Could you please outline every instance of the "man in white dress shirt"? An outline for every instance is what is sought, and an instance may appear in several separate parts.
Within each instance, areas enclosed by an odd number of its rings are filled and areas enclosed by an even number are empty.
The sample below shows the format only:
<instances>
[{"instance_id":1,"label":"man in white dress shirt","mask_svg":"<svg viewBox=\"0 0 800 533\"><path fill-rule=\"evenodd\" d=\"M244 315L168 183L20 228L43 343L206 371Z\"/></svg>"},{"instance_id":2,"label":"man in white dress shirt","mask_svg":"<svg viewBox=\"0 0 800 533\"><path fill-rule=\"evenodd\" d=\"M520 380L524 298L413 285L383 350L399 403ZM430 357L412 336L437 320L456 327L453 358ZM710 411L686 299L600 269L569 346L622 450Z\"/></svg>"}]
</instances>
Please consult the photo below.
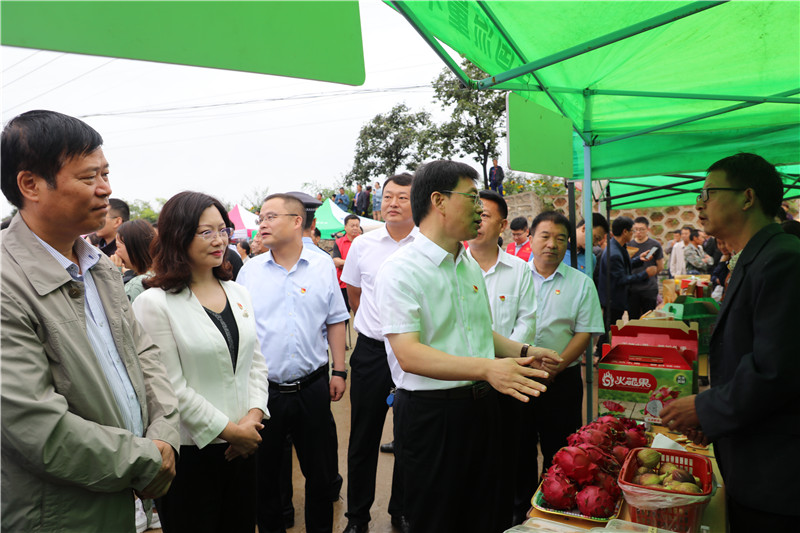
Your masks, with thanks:
<instances>
[{"instance_id":1,"label":"man in white dress shirt","mask_svg":"<svg viewBox=\"0 0 800 533\"><path fill-rule=\"evenodd\" d=\"M526 261L510 252L504 252L498 245L498 238L508 225L508 208L505 199L497 192L483 189L480 193L483 210L481 217L482 221L476 237L468 242L467 254L477 262L482 271L491 309L493 331L516 341L533 344L536 326L536 296L529 266ZM503 517L511 521L513 512L514 487L517 470L515 447L505 448L502 456L503 464L501 470L501 495ZM498 398L500 410L500 430L504 440L508 442L517 442L517 412L522 404L509 396L502 395ZM527 219L525 228L527 244ZM513 252L513 243L509 247Z\"/></svg>"},{"instance_id":2,"label":"man in white dress shirt","mask_svg":"<svg viewBox=\"0 0 800 533\"><path fill-rule=\"evenodd\" d=\"M403 510L416 533L447 531L503 532L508 519L500 514L499 482L498 413L496 390L526 402L547 388L531 378L547 378L549 374L545 369L558 364L562 359L554 352L513 341L492 332L489 300L480 267L466 254L461 241L475 237L480 224L481 207L476 186L477 172L466 164L450 161L434 161L418 168L411 189L412 214L421 234L387 259L381 267L377 280L378 307L389 360L397 391L395 397L395 455L401 459L404 473Z\"/></svg>"},{"instance_id":3,"label":"man in white dress shirt","mask_svg":"<svg viewBox=\"0 0 800 533\"><path fill-rule=\"evenodd\" d=\"M374 500L378 457L378 449L388 407L387 399L394 385L387 358L376 297L376 276L384 260L402 247L412 242L418 233L412 218L410 195L412 176L407 173L388 177L383 187L382 216L386 226L367 233L355 240L347 256L341 278L346 284L352 309L355 313L354 327L358 332L358 340L350 359L351 377L350 393L351 409L351 430L348 448L348 523L345 533L361 533L367 531L370 518L369 510ZM406 524L402 512L402 484L399 458L395 457L392 481L392 490L388 508L393 525L402 530Z\"/></svg>"},{"instance_id":4,"label":"man in white dress shirt","mask_svg":"<svg viewBox=\"0 0 800 533\"><path fill-rule=\"evenodd\" d=\"M580 363L581 357L594 336L605 330L597 291L592 279L562 262L567 250L570 222L566 217L557 212L544 212L537 216L531 224L533 262L530 263L537 300L537 318L535 344L556 350L563 360L551 374L548 383L548 392L536 402L520 406L518 453L517 468L519 472L527 472L527 476L517 476L517 487L515 497L515 523L521 522L530 506L531 498L538 484L536 444L541 444L543 459L542 473L549 467L554 453L566 444L566 437L582 425L583 386Z\"/></svg>"},{"instance_id":5,"label":"man in white dress shirt","mask_svg":"<svg viewBox=\"0 0 800 533\"><path fill-rule=\"evenodd\" d=\"M331 463L330 402L340 400L346 388L344 321L349 317L337 281L333 264L320 254L305 249L302 242L305 210L301 201L288 194L274 194L267 197L261 209L259 232L270 251L248 262L240 272L237 282L247 287L252 296L259 340L270 372L269 383L270 400L268 406L271 416L261 433L263 440L258 452L258 528L261 533L285 531L282 514L279 479L282 452L287 434L291 434L306 480L305 518L307 532L332 532L333 508L330 495L331 484L336 474L336 465ZM328 380L328 357L326 344L330 346L334 375ZM324 332L327 327L327 343Z\"/></svg>"}]
</instances>

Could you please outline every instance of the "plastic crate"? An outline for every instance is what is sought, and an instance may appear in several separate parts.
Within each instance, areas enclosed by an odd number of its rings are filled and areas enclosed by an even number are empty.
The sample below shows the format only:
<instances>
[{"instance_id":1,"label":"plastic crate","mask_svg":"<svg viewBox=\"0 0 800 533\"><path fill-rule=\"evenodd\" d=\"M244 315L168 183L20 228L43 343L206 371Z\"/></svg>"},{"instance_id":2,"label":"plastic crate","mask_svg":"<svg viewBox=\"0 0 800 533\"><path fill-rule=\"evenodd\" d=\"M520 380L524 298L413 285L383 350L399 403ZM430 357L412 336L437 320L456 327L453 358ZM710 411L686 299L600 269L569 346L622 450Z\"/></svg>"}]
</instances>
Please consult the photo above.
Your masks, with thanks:
<instances>
[{"instance_id":1,"label":"plastic crate","mask_svg":"<svg viewBox=\"0 0 800 533\"><path fill-rule=\"evenodd\" d=\"M700 479L702 493L695 494L671 491L658 487L636 485L631 482L639 466L637 455L642 448L636 448L628 454L621 470L618 481L630 511L631 520L636 523L653 526L680 533L698 533L703 513L713 493L713 473L711 460L707 457L692 453L666 449L656 449L662 456L661 462L670 462L684 469Z\"/></svg>"}]
</instances>

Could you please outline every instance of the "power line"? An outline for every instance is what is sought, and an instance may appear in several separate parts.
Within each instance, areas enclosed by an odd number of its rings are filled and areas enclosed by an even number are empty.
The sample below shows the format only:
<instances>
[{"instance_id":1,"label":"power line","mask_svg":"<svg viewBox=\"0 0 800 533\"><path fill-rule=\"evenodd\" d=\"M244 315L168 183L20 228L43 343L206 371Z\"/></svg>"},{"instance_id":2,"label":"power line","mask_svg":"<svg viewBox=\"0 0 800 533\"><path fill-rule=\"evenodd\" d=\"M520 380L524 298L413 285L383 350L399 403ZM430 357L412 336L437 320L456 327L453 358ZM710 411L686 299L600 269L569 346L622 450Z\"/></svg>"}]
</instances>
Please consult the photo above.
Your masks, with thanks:
<instances>
[{"instance_id":1,"label":"power line","mask_svg":"<svg viewBox=\"0 0 800 533\"><path fill-rule=\"evenodd\" d=\"M304 100L375 93L398 92L427 88L431 88L431 84L399 87L367 89L347 91L337 91L325 93L312 93L280 97L247 100L235 102L225 102L209 104L203 104L187 106L179 106L159 108L153 108L128 111L123 111L100 113L91 113L77 116L78 118L135 115L173 111L178 111L204 109L223 107L236 106L279 101L300 100Z\"/></svg>"},{"instance_id":2,"label":"power line","mask_svg":"<svg viewBox=\"0 0 800 533\"><path fill-rule=\"evenodd\" d=\"M5 88L18 81L37 71L45 66L62 57L67 54L61 53L48 61L31 70L19 77L2 86Z\"/></svg>"},{"instance_id":3,"label":"power line","mask_svg":"<svg viewBox=\"0 0 800 533\"><path fill-rule=\"evenodd\" d=\"M7 109L6 112L19 107L38 98L39 98L56 90L101 68L116 60L116 58L111 58L111 59L91 69L44 92L36 96L32 97L25 101L15 105Z\"/></svg>"},{"instance_id":4,"label":"power line","mask_svg":"<svg viewBox=\"0 0 800 533\"><path fill-rule=\"evenodd\" d=\"M43 50L37 50L30 54L11 65L5 68L2 72L4 73L21 63L31 58L41 52Z\"/></svg>"}]
</instances>

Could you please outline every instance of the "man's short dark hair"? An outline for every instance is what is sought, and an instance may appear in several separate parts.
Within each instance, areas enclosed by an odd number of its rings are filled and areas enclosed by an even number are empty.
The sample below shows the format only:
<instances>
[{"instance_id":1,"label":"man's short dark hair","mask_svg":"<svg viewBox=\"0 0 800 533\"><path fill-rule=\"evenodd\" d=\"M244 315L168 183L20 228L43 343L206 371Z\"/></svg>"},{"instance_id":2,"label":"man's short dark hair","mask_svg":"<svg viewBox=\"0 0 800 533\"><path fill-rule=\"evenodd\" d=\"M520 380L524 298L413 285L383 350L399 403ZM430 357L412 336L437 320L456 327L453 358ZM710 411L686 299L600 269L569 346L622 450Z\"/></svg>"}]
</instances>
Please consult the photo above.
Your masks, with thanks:
<instances>
[{"instance_id":1,"label":"man's short dark hair","mask_svg":"<svg viewBox=\"0 0 800 533\"><path fill-rule=\"evenodd\" d=\"M99 133L81 120L56 112L36 109L17 116L7 123L2 133L0 156L1 165L0 178L0 187L7 200L18 208L23 208L23 199L17 184L17 173L26 170L42 177L51 189L56 189L56 176L66 161L77 156L85 156L93 152L102 145L103 140Z\"/></svg>"},{"instance_id":2,"label":"man's short dark hair","mask_svg":"<svg viewBox=\"0 0 800 533\"><path fill-rule=\"evenodd\" d=\"M508 210L507 203L503 197L497 192L492 190L482 190L478 192L482 201L486 200L494 202L498 207L502 219L506 219L508 216ZM526 228L527 226L527 220L526 222Z\"/></svg>"},{"instance_id":3,"label":"man's short dark hair","mask_svg":"<svg viewBox=\"0 0 800 533\"><path fill-rule=\"evenodd\" d=\"M649 228L649 221L646 217L642 216L641 216L634 218L634 224L643 224L647 227Z\"/></svg>"},{"instance_id":4,"label":"man's short dark hair","mask_svg":"<svg viewBox=\"0 0 800 533\"><path fill-rule=\"evenodd\" d=\"M759 200L763 213L771 218L776 216L781 208L781 203L783 199L783 183L776 168L760 156L750 153L741 153L721 159L714 163L708 168L707 172L718 171L723 171L730 185L741 189L752 188Z\"/></svg>"},{"instance_id":5,"label":"man's short dark hair","mask_svg":"<svg viewBox=\"0 0 800 533\"><path fill-rule=\"evenodd\" d=\"M692 240L692 241L700 236L700 231L696 229L691 229L690 232L690 240Z\"/></svg>"},{"instance_id":6,"label":"man's short dark hair","mask_svg":"<svg viewBox=\"0 0 800 533\"><path fill-rule=\"evenodd\" d=\"M348 214L344 219L344 223L345 227L350 220L354 220L359 221L359 226L360 224L360 220L358 216L354 214Z\"/></svg>"},{"instance_id":7,"label":"man's short dark hair","mask_svg":"<svg viewBox=\"0 0 800 533\"><path fill-rule=\"evenodd\" d=\"M434 192L438 192L449 195L446 191L452 190L458 186L459 182L463 177L477 182L478 177L477 170L466 164L448 160L431 161L420 166L415 173L410 194L413 220L416 226L429 214L432 203L431 196Z\"/></svg>"},{"instance_id":8,"label":"man's short dark hair","mask_svg":"<svg viewBox=\"0 0 800 533\"><path fill-rule=\"evenodd\" d=\"M690 232L695 229L692 226L688 225L684 225L681 229L680 231L682 232L682 230L689 230Z\"/></svg>"},{"instance_id":9,"label":"man's short dark hair","mask_svg":"<svg viewBox=\"0 0 800 533\"><path fill-rule=\"evenodd\" d=\"M522 216L516 217L510 222L510 229L513 231L528 230L528 222L526 218Z\"/></svg>"},{"instance_id":10,"label":"man's short dark hair","mask_svg":"<svg viewBox=\"0 0 800 533\"><path fill-rule=\"evenodd\" d=\"M109 211L113 218L120 217L122 218L123 223L128 221L130 218L130 209L127 203L120 199L114 198L109 198Z\"/></svg>"},{"instance_id":11,"label":"man's short dark hair","mask_svg":"<svg viewBox=\"0 0 800 533\"><path fill-rule=\"evenodd\" d=\"M245 252L248 256L251 252L251 247L249 241L245 239L238 241L237 245L241 247Z\"/></svg>"},{"instance_id":12,"label":"man's short dark hair","mask_svg":"<svg viewBox=\"0 0 800 533\"><path fill-rule=\"evenodd\" d=\"M592 228L601 227L607 235L609 232L609 225L607 219L601 214L593 211L592 216ZM576 226L577 229L585 225L585 220L581 219Z\"/></svg>"},{"instance_id":13,"label":"man's short dark hair","mask_svg":"<svg viewBox=\"0 0 800 533\"><path fill-rule=\"evenodd\" d=\"M306 210L303 202L293 195L284 193L278 193L269 195L265 198L264 202L274 199L280 199L292 206L289 210L294 212L294 214L302 217L302 227L305 228L306 216Z\"/></svg>"},{"instance_id":14,"label":"man's short dark hair","mask_svg":"<svg viewBox=\"0 0 800 533\"><path fill-rule=\"evenodd\" d=\"M314 235L321 238L321 230L320 232L319 228L315 227L314 230Z\"/></svg>"},{"instance_id":15,"label":"man's short dark hair","mask_svg":"<svg viewBox=\"0 0 800 533\"><path fill-rule=\"evenodd\" d=\"M537 228L540 223L547 221L551 222L554 224L563 226L565 228L567 236L571 235L572 228L569 219L564 215L555 211L545 211L536 216L531 223L530 228L530 234L535 234Z\"/></svg>"},{"instance_id":16,"label":"man's short dark hair","mask_svg":"<svg viewBox=\"0 0 800 533\"><path fill-rule=\"evenodd\" d=\"M367 191L372 191L372 187L371 185L367 185L366 188Z\"/></svg>"},{"instance_id":17,"label":"man's short dark hair","mask_svg":"<svg viewBox=\"0 0 800 533\"><path fill-rule=\"evenodd\" d=\"M393 175L386 179L383 185L384 189L389 183L395 182L394 183L400 186L410 186L413 181L413 176L407 173L402 173L400 174Z\"/></svg>"},{"instance_id":18,"label":"man's short dark hair","mask_svg":"<svg viewBox=\"0 0 800 533\"><path fill-rule=\"evenodd\" d=\"M618 216L612 223L612 234L616 237L621 236L624 231L628 230L628 231L632 230L633 225L633 221L630 217L622 216Z\"/></svg>"}]
</instances>

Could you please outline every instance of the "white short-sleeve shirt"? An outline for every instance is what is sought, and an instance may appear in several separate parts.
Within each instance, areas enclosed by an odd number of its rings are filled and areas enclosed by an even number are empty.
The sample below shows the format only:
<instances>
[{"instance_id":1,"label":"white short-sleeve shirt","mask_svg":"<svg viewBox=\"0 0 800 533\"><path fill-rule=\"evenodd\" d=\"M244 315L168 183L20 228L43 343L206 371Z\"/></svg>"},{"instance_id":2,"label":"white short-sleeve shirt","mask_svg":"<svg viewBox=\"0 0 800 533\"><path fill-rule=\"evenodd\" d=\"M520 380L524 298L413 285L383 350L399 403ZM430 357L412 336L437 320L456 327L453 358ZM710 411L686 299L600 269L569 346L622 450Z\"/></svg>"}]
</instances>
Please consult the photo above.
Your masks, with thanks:
<instances>
[{"instance_id":1,"label":"white short-sleeve shirt","mask_svg":"<svg viewBox=\"0 0 800 533\"><path fill-rule=\"evenodd\" d=\"M387 258L402 247L412 242L419 233L418 228L414 227L406 237L398 241L394 240L384 226L375 230L366 233L354 241L348 253L342 273L341 280L347 284L361 289L361 297L354 321L354 327L358 332L375 340L383 341L384 337L381 331L381 325L376 296L376 279L379 268Z\"/></svg>"},{"instance_id":2,"label":"white short-sleeve shirt","mask_svg":"<svg viewBox=\"0 0 800 533\"><path fill-rule=\"evenodd\" d=\"M494 349L489 301L481 270L477 263L461 249L456 258L420 233L413 242L403 247L387 259L380 268L377 279L377 299L383 335L418 332L421 343L450 354L462 357L494 358ZM424 390L447 389L471 384L471 381L444 381L406 372L400 367L387 339L385 345L393 380L397 387L406 390Z\"/></svg>"},{"instance_id":3,"label":"white short-sleeve shirt","mask_svg":"<svg viewBox=\"0 0 800 533\"><path fill-rule=\"evenodd\" d=\"M536 314L537 304L535 292L535 288L528 264L520 258L507 253L498 247L498 257L496 263L487 271L482 271L489 298L492 316L492 329L503 336L519 342L533 344L536 328ZM468 248L467 252L471 259L473 254Z\"/></svg>"},{"instance_id":4,"label":"white short-sleeve shirt","mask_svg":"<svg viewBox=\"0 0 800 533\"><path fill-rule=\"evenodd\" d=\"M591 278L562 262L551 276L544 278L536 269L535 264L529 263L532 273L537 299L537 316L536 333L534 345L554 350L561 354L576 333L585 332L599 334L604 332L604 322L596 288ZM581 358L577 358L570 366L580 364Z\"/></svg>"}]
</instances>

